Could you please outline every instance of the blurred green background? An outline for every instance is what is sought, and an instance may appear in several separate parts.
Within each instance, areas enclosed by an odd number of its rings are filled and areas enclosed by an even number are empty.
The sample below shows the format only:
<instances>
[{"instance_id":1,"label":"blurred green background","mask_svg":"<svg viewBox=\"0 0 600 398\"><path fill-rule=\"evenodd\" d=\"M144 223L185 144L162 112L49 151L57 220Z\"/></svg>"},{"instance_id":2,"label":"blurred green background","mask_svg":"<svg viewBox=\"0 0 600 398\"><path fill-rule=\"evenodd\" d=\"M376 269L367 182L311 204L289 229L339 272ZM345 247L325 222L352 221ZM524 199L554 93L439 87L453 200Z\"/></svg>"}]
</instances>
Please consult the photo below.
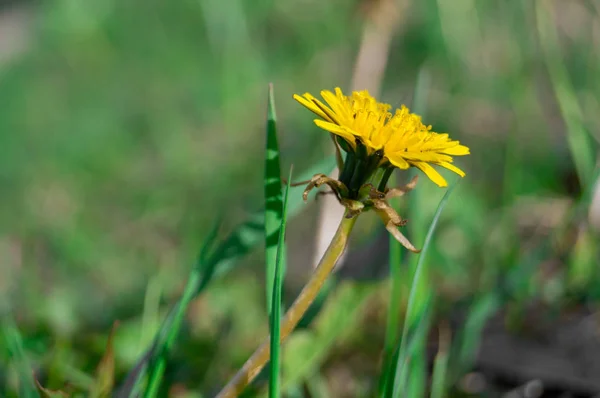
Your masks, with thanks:
<instances>
[{"instance_id":1,"label":"blurred green background","mask_svg":"<svg viewBox=\"0 0 600 398\"><path fill-rule=\"evenodd\" d=\"M66 381L85 386L102 355L112 322L120 320L116 335L116 378L120 382L149 344L167 309L179 296L199 246L221 212L225 212L223 231L230 231L250 213L261 208L267 83L274 82L283 170L305 170L331 154L329 137L312 125L312 116L293 101L292 94L339 88L349 90L364 29L383 0L271 1L48 0L7 2L0 9L0 308L12 314L23 336L24 346L45 386L59 389ZM519 349L530 373L503 376L498 340L487 341L492 348L477 355L478 338L503 334L506 347L548 340L547 358L564 358L548 378L551 386L573 392L570 381L556 382L553 374L567 374L593 391L600 376L600 359L582 365L580 352L598 353L599 338L579 324L597 319L600 285L595 228L600 224L593 193L600 109L600 4L593 0L551 1L399 0L379 98L394 105L412 105L417 79L425 79L423 120L470 147L472 155L455 160L468 173L448 202L428 258L429 277L436 299L431 340L437 341L437 324L452 324L457 370L449 386L454 394L495 394L536 378L542 362L527 362L526 348ZM387 239L373 215L364 215L348 264L360 277L343 274L312 326L289 342L288 367L307 369L289 383L289 396L370 396L377 387L388 302ZM267 332L262 250L255 250L234 271L216 279L193 304L166 373L164 396L211 396L244 361ZM288 222L289 265L285 296L289 304L310 272L312 239L318 216L314 201ZM426 228L444 191L421 177L417 202L404 217ZM15 395L15 369L0 360L0 391ZM590 343L553 353L566 332L566 340ZM464 375L488 378L484 388L477 390ZM422 238L414 231L415 245L422 246Z\"/></svg>"}]
</instances>

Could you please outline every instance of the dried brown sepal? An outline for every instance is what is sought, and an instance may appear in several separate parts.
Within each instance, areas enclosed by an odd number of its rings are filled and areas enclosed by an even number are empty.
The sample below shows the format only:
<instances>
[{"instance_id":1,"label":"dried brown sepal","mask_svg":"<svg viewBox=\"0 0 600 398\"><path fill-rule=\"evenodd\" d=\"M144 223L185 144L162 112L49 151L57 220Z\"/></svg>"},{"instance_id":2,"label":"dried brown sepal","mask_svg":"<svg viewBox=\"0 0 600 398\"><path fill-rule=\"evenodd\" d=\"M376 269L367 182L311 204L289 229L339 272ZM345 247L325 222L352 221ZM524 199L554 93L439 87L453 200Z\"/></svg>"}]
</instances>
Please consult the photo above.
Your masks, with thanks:
<instances>
[{"instance_id":1,"label":"dried brown sepal","mask_svg":"<svg viewBox=\"0 0 600 398\"><path fill-rule=\"evenodd\" d=\"M407 220L401 218L398 214L388 203L383 200L375 200L373 204L375 212L378 214L384 223L386 229L393 235L395 239L407 249L415 253L419 253L421 250L417 249L397 228L406 225Z\"/></svg>"},{"instance_id":2,"label":"dried brown sepal","mask_svg":"<svg viewBox=\"0 0 600 398\"><path fill-rule=\"evenodd\" d=\"M397 188L387 189L385 193L385 199L389 199L402 196L415 188L418 180L418 176L414 176L409 183L403 186Z\"/></svg>"},{"instance_id":3,"label":"dried brown sepal","mask_svg":"<svg viewBox=\"0 0 600 398\"><path fill-rule=\"evenodd\" d=\"M379 213L385 214L385 218L384 223L389 221L396 226L406 226L407 220L401 218L401 217L386 201L382 200L374 200L373 204L375 211Z\"/></svg>"},{"instance_id":4,"label":"dried brown sepal","mask_svg":"<svg viewBox=\"0 0 600 398\"><path fill-rule=\"evenodd\" d=\"M369 200L381 200L385 199L385 193L379 191L371 184L366 184L360 189L365 190L363 189L368 189L368 191L366 195L367 196Z\"/></svg>"},{"instance_id":5,"label":"dried brown sepal","mask_svg":"<svg viewBox=\"0 0 600 398\"><path fill-rule=\"evenodd\" d=\"M311 182L311 180L303 180L305 181L293 182L289 183L290 187L295 187L303 185L305 185ZM287 185L288 183L287 179L283 177L281 177L282 185Z\"/></svg>"},{"instance_id":6,"label":"dried brown sepal","mask_svg":"<svg viewBox=\"0 0 600 398\"><path fill-rule=\"evenodd\" d=\"M387 230L393 235L395 239L411 252L417 253L421 252L397 229L407 224L407 220L401 218L399 214L388 204L387 199L395 197L401 196L415 188L418 179L416 176L407 184L401 187L393 189L386 189L385 192L378 191L372 184L366 184L361 187L358 193L358 200L348 198L348 189L344 184L323 174L316 174L309 182L303 193L303 199L307 202L308 195L312 189L320 187L322 185L327 185L331 188L332 192L320 192L316 195L335 194L341 205L347 209L346 218L351 218L355 217L364 211L373 208L382 220Z\"/></svg>"},{"instance_id":7,"label":"dried brown sepal","mask_svg":"<svg viewBox=\"0 0 600 398\"><path fill-rule=\"evenodd\" d=\"M339 200L340 199L348 196L348 190L344 184L337 180L329 177L323 174L316 174L310 181L303 193L303 199L306 203L309 192L317 186L317 188L324 184L328 185L336 194Z\"/></svg>"},{"instance_id":8,"label":"dried brown sepal","mask_svg":"<svg viewBox=\"0 0 600 398\"><path fill-rule=\"evenodd\" d=\"M60 398L69 397L70 395L66 392L61 391L57 390L50 390L45 388L41 385L37 379L34 380L34 381L36 385L36 388L40 397L41 398Z\"/></svg>"}]
</instances>

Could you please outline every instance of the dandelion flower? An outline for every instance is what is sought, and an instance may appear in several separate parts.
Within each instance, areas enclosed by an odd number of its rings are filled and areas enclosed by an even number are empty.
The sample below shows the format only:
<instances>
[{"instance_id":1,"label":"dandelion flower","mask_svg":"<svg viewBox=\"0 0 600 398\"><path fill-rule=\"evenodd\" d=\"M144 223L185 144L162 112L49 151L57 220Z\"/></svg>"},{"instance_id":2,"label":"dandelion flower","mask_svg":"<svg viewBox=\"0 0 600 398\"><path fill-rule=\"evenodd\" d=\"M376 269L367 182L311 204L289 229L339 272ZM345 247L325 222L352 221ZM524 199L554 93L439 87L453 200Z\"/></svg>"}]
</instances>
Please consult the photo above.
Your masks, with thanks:
<instances>
[{"instance_id":1,"label":"dandelion flower","mask_svg":"<svg viewBox=\"0 0 600 398\"><path fill-rule=\"evenodd\" d=\"M403 105L392 114L390 105L378 102L366 91L354 91L351 96L345 96L339 87L334 92L325 90L320 92L325 104L310 94L294 95L294 99L319 117L314 121L317 126L339 137L337 141L344 150L370 165L370 169L362 174L366 177L379 167L390 167L402 169L416 167L426 174L434 183L441 187L447 186L447 182L432 165L441 166L463 177L466 173L452 164L454 156L469 155L469 148L449 138L448 134L441 134L432 131L432 127L423 124L420 117Z\"/></svg>"}]
</instances>

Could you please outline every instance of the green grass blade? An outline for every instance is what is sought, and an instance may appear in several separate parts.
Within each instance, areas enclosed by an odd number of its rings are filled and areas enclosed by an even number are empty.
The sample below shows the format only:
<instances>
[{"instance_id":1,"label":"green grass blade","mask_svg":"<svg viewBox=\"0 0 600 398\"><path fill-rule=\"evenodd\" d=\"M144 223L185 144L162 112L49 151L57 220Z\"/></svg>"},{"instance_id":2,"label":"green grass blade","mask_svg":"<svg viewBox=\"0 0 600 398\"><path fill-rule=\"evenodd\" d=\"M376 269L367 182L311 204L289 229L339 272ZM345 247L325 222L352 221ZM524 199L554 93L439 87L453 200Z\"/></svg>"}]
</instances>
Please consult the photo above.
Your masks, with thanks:
<instances>
[{"instance_id":1,"label":"green grass blade","mask_svg":"<svg viewBox=\"0 0 600 398\"><path fill-rule=\"evenodd\" d=\"M403 278L405 274L402 270L402 246L394 237L390 235L389 240L389 263L391 284L390 289L389 307L386 322L386 331L384 347L384 357L381 376L379 382L379 387L380 395L385 397L389 395L391 387L391 381L394 377L396 360L396 348L398 343L400 318L400 309L402 298L402 294L404 283ZM413 101L413 111L423 117L426 109L426 95L428 91L430 81L430 77L425 68L421 68L418 75L415 90ZM419 195L420 190L415 190L409 195ZM421 239L420 234L412 234L414 238ZM419 203L419 201L415 200L410 203ZM395 180L392 175L391 181Z\"/></svg>"},{"instance_id":2,"label":"green grass blade","mask_svg":"<svg viewBox=\"0 0 600 398\"><path fill-rule=\"evenodd\" d=\"M427 367L427 357L425 353L425 341L427 334L426 332L423 336L418 336L419 344L415 346L419 351L414 355L410 355L410 366L408 370L410 382L406 387L407 397L424 397L425 395L428 372Z\"/></svg>"},{"instance_id":3,"label":"green grass blade","mask_svg":"<svg viewBox=\"0 0 600 398\"><path fill-rule=\"evenodd\" d=\"M406 397L423 396L426 388L427 360L426 345L433 313L433 306L434 298L433 291L429 288L423 293L417 294L418 299L423 303L414 311L415 315L405 338L406 346L404 360L400 362L406 364L401 370L401 380L405 381L410 379L410 383L405 383ZM400 355L401 341L398 348L398 359ZM393 372L397 372L398 361Z\"/></svg>"},{"instance_id":4,"label":"green grass blade","mask_svg":"<svg viewBox=\"0 0 600 398\"><path fill-rule=\"evenodd\" d=\"M444 398L446 395L446 378L448 371L449 353L448 353L451 342L451 339L449 325L444 323L441 325L440 332L439 345L438 352L435 358L432 371L431 394L431 398Z\"/></svg>"},{"instance_id":5,"label":"green grass blade","mask_svg":"<svg viewBox=\"0 0 600 398\"><path fill-rule=\"evenodd\" d=\"M403 377L410 374L412 391L420 390L424 392L425 384L425 379L423 376L426 372L426 352L425 352L429 327L431 322L433 310L433 294L423 295L424 304L418 314L412 328L408 331L406 339L406 358L411 358L410 366L402 370L407 373ZM394 379L398 361L400 348L400 344L397 344L393 351L392 356L386 370L386 376L388 380L390 384ZM392 397L392 392L393 384L379 394L383 397Z\"/></svg>"},{"instance_id":6,"label":"green grass blade","mask_svg":"<svg viewBox=\"0 0 600 398\"><path fill-rule=\"evenodd\" d=\"M201 279L195 289L195 295L200 294L214 277L222 275L231 270L238 260L253 250L264 238L264 211L260 210L251 215L212 250L217 229L213 229L213 239L205 244L197 263L204 263L204 271ZM175 320L175 314L181 302L177 302L164 320L152 344L129 373L115 395L116 398L129 398L136 397L141 388L144 381L148 375L150 362L156 357L163 346L166 336L173 327ZM303 187L291 187L288 202L288 216L293 216L299 213L304 204L302 197ZM299 175L298 180L307 180L317 173L332 169L335 165L335 156L330 156ZM316 193L316 189L308 197L312 198Z\"/></svg>"},{"instance_id":7,"label":"green grass blade","mask_svg":"<svg viewBox=\"0 0 600 398\"><path fill-rule=\"evenodd\" d=\"M276 116L273 89L273 85L270 83L268 93L268 101L266 135L265 168L264 184L265 204L264 219L265 217L265 241L266 275L267 313L271 313L276 263L279 250L278 241L283 215L280 160L276 126ZM284 263L280 264L285 268L285 259Z\"/></svg>"},{"instance_id":8,"label":"green grass blade","mask_svg":"<svg viewBox=\"0 0 600 398\"><path fill-rule=\"evenodd\" d=\"M444 352L438 352L434 361L432 377L431 388L431 398L442 398L446 396L446 376L448 372L448 354L445 350Z\"/></svg>"},{"instance_id":9,"label":"green grass blade","mask_svg":"<svg viewBox=\"0 0 600 398\"><path fill-rule=\"evenodd\" d=\"M475 299L471 305L468 315L461 328L457 333L455 343L451 348L450 365L450 382L455 382L472 366L480 344L483 329L488 319L497 311L501 304L500 296L495 292L491 292L485 293Z\"/></svg>"},{"instance_id":10,"label":"green grass blade","mask_svg":"<svg viewBox=\"0 0 600 398\"><path fill-rule=\"evenodd\" d=\"M401 262L402 248L400 244L394 237L390 236L389 241L389 263L391 284L389 305L386 322L386 332L384 346L384 359L380 381L379 389L381 396L387 397L390 383L393 377L395 365L395 354L398 337L398 326L400 322L400 311L402 287L402 266Z\"/></svg>"},{"instance_id":11,"label":"green grass blade","mask_svg":"<svg viewBox=\"0 0 600 398\"><path fill-rule=\"evenodd\" d=\"M419 256L412 283L408 301L407 308L400 345L393 386L393 397L403 396L402 392L406 387L407 370L406 365L408 357L408 346L409 330L413 330L418 324L418 320L424 318L422 315L424 309L428 307L427 302L418 302L417 298L420 293L419 291L424 282L425 266L425 260L435 230L442 212L451 194L457 185L458 180L450 186L439 204L428 231L423 246L422 251Z\"/></svg>"},{"instance_id":12,"label":"green grass blade","mask_svg":"<svg viewBox=\"0 0 600 398\"><path fill-rule=\"evenodd\" d=\"M427 106L427 96L431 82L431 76L425 67L421 67L419 71L417 78L413 101L413 112L414 112L424 118Z\"/></svg>"},{"instance_id":13,"label":"green grass blade","mask_svg":"<svg viewBox=\"0 0 600 398\"><path fill-rule=\"evenodd\" d=\"M214 277L219 276L231 270L238 260L255 248L264 238L264 209L251 215L212 250L216 236L216 226L211 237L204 245L195 267L202 269L201 278L189 277L185 292L194 291L192 298L200 294ZM136 397L145 379L149 375L150 364L165 353L164 348L168 335L176 335L180 327L175 325L182 298L173 307L163 322L151 347L140 359L136 365L130 372L115 395L118 398ZM304 204L302 197L303 187L291 187L288 203L288 216L293 216L299 213ZM335 156L330 156L299 175L299 180L307 180L317 173L332 169L335 165ZM164 369L164 362L160 360L160 368ZM316 193L316 189L308 197L312 198ZM195 284L195 289L191 287Z\"/></svg>"},{"instance_id":14,"label":"green grass blade","mask_svg":"<svg viewBox=\"0 0 600 398\"><path fill-rule=\"evenodd\" d=\"M165 369L168 356L172 348L179 333L187 308L194 297L198 288L202 285L205 278L210 278L211 271L207 265L208 252L213 243L216 238L218 227L220 223L217 223L205 241L197 261L191 272L181 297L171 314L172 319L167 328L160 331L152 351L152 355L149 362L147 371L148 377L148 383L144 393L144 397L153 397L157 396Z\"/></svg>"},{"instance_id":15,"label":"green grass blade","mask_svg":"<svg viewBox=\"0 0 600 398\"><path fill-rule=\"evenodd\" d=\"M11 319L7 317L3 320L1 327L11 359L16 365L19 377L19 396L26 398L34 398L38 397L37 389L33 377L33 371L26 356L21 335L17 327Z\"/></svg>"},{"instance_id":16,"label":"green grass blade","mask_svg":"<svg viewBox=\"0 0 600 398\"><path fill-rule=\"evenodd\" d=\"M595 164L594 152L591 138L584 125L583 118L583 113L580 106L572 83L569 77L567 69L563 62L564 55L560 52L557 30L552 21L549 8L551 5L547 2L536 2L536 19L540 42L550 77L561 112L567 128L567 140L579 179L582 185L590 184Z\"/></svg>"},{"instance_id":17,"label":"green grass blade","mask_svg":"<svg viewBox=\"0 0 600 398\"><path fill-rule=\"evenodd\" d=\"M272 290L272 303L270 315L270 371L269 394L269 398L278 398L280 395L280 336L281 306L282 286L285 269L283 265L285 248L285 233L287 217L287 206L290 184L292 176L292 168L290 168L283 204L282 217L279 230Z\"/></svg>"},{"instance_id":18,"label":"green grass blade","mask_svg":"<svg viewBox=\"0 0 600 398\"><path fill-rule=\"evenodd\" d=\"M286 396L291 387L300 384L322 369L329 355L336 345L342 344L345 339L350 338L360 326L369 301L378 290L378 285L344 281L339 283L328 299L319 313L313 320L311 327L303 330L295 331L288 339L286 343L285 357L282 363L284 376L282 386L283 391Z\"/></svg>"}]
</instances>

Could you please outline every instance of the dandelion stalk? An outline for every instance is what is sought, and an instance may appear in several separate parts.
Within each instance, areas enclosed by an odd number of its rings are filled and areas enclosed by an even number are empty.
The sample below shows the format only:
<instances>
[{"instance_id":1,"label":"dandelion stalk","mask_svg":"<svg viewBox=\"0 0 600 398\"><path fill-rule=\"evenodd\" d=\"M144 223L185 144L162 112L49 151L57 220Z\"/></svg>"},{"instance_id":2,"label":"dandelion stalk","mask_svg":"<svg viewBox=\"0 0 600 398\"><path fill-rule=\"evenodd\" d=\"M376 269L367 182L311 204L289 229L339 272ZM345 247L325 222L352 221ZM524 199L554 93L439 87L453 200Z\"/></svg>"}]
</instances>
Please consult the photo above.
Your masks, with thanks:
<instances>
[{"instance_id":1,"label":"dandelion stalk","mask_svg":"<svg viewBox=\"0 0 600 398\"><path fill-rule=\"evenodd\" d=\"M347 209L329 246L309 280L302 290L300 294L283 318L280 331L280 342L284 341L295 328L317 296L327 278L330 274L347 246L348 238L357 218L358 217L347 218L348 211ZM236 398L244 389L259 373L268 361L270 353L270 339L267 338L217 396L217 398Z\"/></svg>"}]
</instances>

